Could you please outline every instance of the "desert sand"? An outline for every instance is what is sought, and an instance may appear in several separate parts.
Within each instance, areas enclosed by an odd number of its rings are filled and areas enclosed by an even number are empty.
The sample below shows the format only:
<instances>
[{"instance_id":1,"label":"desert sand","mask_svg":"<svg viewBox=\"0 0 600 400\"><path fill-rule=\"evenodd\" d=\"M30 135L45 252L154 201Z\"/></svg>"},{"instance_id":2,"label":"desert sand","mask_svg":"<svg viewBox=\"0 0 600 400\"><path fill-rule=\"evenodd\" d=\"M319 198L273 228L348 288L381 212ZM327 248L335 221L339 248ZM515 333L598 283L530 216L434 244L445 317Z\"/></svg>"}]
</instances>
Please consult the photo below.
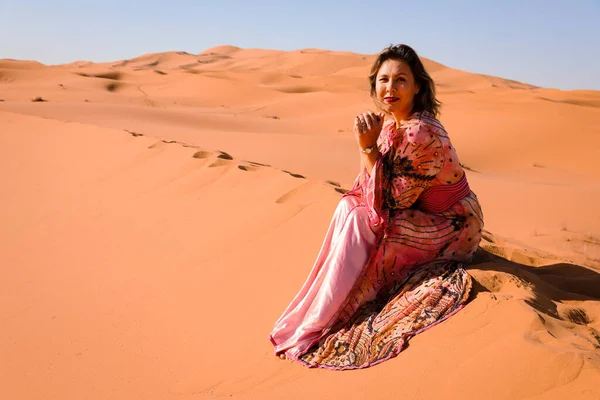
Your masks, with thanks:
<instances>
[{"instance_id":1,"label":"desert sand","mask_svg":"<svg viewBox=\"0 0 600 400\"><path fill-rule=\"evenodd\" d=\"M310 49L289 52L221 46L196 54L169 52L106 63L78 62L50 67L34 61L0 59L0 172L1 176L0 389L3 399L355 399L600 399L600 179L600 91L560 91L463 71L425 59L443 105L440 119L449 133L486 214L486 233L473 263L466 268L476 281L469 304L451 319L415 337L398 357L366 370L340 372L306 368L294 362L275 358L268 337L273 324L303 283L312 266L341 193L351 187L360 165L351 127L354 115L372 107L366 76L375 56Z\"/></svg>"}]
</instances>

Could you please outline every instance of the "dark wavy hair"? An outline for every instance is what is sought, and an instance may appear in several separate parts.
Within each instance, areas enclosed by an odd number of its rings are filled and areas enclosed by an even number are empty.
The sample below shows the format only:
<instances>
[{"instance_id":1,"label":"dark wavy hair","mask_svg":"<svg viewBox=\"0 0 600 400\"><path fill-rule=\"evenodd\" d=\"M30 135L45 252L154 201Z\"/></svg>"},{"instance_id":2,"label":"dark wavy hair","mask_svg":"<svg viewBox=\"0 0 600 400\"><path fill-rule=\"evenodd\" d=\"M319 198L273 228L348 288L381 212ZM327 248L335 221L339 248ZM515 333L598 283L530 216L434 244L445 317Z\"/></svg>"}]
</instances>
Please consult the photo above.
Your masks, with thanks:
<instances>
[{"instance_id":1,"label":"dark wavy hair","mask_svg":"<svg viewBox=\"0 0 600 400\"><path fill-rule=\"evenodd\" d=\"M414 96L412 112L420 112L427 111L438 117L440 111L441 103L436 98L436 92L434 83L414 49L409 46L404 44L398 45L391 45L380 52L372 67L369 75L370 89L370 93L376 104L381 108L376 98L376 80L379 70L384 62L391 59L406 62L410 68L414 77L416 85L420 88L419 92Z\"/></svg>"}]
</instances>

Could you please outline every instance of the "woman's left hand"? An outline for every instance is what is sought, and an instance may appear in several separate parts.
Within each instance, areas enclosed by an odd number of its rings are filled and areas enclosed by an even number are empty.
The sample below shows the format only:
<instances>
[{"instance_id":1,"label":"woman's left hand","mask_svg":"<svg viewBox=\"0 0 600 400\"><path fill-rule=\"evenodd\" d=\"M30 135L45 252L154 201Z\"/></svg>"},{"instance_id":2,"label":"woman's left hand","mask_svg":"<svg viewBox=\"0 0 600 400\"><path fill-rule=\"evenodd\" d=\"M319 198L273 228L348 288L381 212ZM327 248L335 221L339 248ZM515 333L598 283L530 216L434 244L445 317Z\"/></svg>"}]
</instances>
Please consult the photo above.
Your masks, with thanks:
<instances>
[{"instance_id":1,"label":"woman's left hand","mask_svg":"<svg viewBox=\"0 0 600 400\"><path fill-rule=\"evenodd\" d=\"M361 150L376 145L384 123L384 113L374 113L370 111L367 111L360 114L355 118L354 125L354 131L357 142Z\"/></svg>"}]
</instances>

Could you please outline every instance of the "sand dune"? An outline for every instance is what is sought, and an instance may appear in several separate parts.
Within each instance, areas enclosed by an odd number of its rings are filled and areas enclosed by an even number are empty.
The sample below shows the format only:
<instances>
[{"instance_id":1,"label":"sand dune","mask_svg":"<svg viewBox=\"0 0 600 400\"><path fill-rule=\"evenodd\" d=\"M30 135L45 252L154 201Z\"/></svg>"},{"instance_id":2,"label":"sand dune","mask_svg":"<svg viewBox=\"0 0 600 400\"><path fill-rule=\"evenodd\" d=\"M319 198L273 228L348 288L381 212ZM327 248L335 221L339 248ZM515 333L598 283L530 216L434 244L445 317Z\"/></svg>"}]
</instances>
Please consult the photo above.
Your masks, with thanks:
<instances>
[{"instance_id":1,"label":"sand dune","mask_svg":"<svg viewBox=\"0 0 600 400\"><path fill-rule=\"evenodd\" d=\"M49 67L33 61L0 60L1 213L3 282L0 288L0 348L4 364L0 371L0 390L6 398L47 399L347 398L600 399L600 216L596 207L600 182L594 163L600 147L600 94L596 91L561 91L460 71L426 59L444 105L442 117L483 206L487 232L469 271L476 281L470 304L453 318L411 340L409 348L394 359L367 370L340 373L310 369L274 358L267 336L275 320L300 287L312 265L340 195L351 186L359 165L351 127L353 115L371 107L366 76L374 56L309 49L287 52L221 46L196 54L168 52L101 64L84 61Z\"/></svg>"}]
</instances>

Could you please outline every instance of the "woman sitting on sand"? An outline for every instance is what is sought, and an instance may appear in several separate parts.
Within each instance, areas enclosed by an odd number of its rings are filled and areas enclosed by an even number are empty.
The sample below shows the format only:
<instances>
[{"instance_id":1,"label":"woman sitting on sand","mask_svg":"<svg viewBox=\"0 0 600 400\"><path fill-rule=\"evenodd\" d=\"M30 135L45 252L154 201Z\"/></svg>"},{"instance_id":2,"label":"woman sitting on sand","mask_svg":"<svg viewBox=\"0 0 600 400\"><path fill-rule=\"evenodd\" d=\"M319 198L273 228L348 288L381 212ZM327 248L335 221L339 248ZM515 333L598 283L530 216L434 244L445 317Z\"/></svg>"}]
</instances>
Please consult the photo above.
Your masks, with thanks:
<instances>
[{"instance_id":1,"label":"woman sitting on sand","mask_svg":"<svg viewBox=\"0 0 600 400\"><path fill-rule=\"evenodd\" d=\"M439 103L436 98L434 83L414 50L405 44L387 47L378 56L369 75L371 95L380 112L376 114L368 111L356 116L354 130L361 156L361 170L352 189L341 198L314 266L302 288L277 321L270 336L276 355L296 360L307 366L334 369L352 369L369 367L397 355L403 348L407 339L444 320L465 306L472 282L462 265L471 259L479 244L483 225L482 212L476 196L470 189L464 172L448 135L437 118Z\"/></svg>"}]
</instances>

